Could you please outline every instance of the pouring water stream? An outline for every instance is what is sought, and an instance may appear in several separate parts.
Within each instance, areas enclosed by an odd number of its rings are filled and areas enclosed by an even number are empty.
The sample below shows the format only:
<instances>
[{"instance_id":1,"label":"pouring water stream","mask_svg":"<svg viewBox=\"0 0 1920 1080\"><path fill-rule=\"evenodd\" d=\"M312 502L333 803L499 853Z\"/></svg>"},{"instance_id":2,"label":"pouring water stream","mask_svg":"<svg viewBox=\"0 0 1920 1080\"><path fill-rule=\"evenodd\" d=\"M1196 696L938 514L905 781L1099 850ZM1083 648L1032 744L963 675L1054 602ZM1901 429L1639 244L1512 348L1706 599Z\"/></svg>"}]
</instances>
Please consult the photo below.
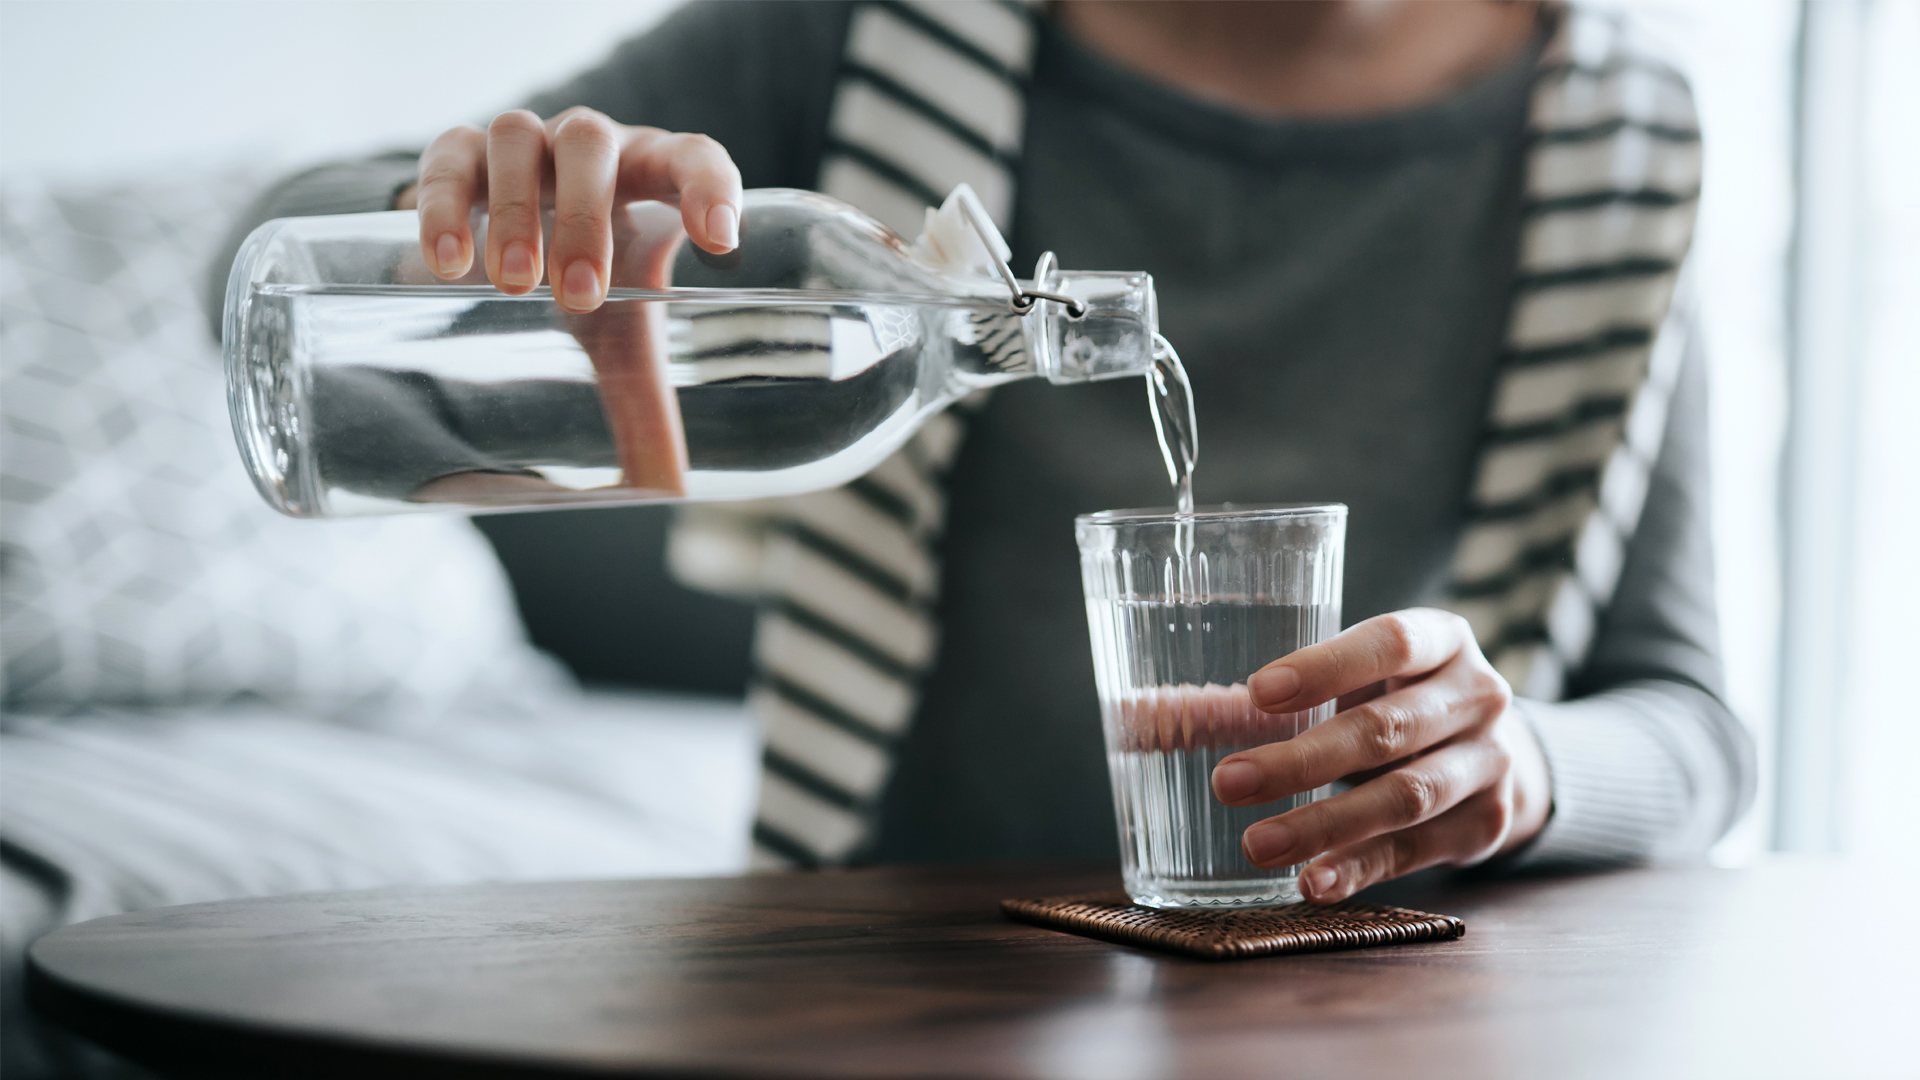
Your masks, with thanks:
<instances>
[{"instance_id":1,"label":"pouring water stream","mask_svg":"<svg viewBox=\"0 0 1920 1080\"><path fill-rule=\"evenodd\" d=\"M1184 563L1191 552L1194 505L1192 485L1197 456L1197 427L1189 379L1176 350L1164 336L1156 332L1154 336L1153 366L1146 376L1151 415L1156 435L1176 496L1176 545Z\"/></svg>"}]
</instances>

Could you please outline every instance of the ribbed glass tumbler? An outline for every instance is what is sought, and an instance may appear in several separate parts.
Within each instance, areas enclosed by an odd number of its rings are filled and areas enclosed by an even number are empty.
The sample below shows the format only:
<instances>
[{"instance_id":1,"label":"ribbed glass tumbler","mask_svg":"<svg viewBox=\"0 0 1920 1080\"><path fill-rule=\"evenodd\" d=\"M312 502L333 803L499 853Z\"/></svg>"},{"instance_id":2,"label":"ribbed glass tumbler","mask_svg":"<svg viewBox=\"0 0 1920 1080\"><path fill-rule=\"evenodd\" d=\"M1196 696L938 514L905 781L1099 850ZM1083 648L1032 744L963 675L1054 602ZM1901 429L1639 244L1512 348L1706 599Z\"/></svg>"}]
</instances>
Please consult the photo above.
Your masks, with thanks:
<instances>
[{"instance_id":1,"label":"ribbed glass tumbler","mask_svg":"<svg viewBox=\"0 0 1920 1080\"><path fill-rule=\"evenodd\" d=\"M1346 507L1338 503L1255 507L1203 507L1190 517L1157 510L1110 511L1078 517L1076 529L1126 886L1135 903L1157 908L1262 906L1298 901L1297 866L1262 871L1244 859L1240 839L1248 825L1322 797L1321 788L1259 806L1229 809L1213 797L1209 780L1215 764L1233 752L1290 738L1332 715L1332 703L1306 712L1268 714L1253 707L1245 680L1267 663L1333 635L1339 630Z\"/></svg>"}]
</instances>

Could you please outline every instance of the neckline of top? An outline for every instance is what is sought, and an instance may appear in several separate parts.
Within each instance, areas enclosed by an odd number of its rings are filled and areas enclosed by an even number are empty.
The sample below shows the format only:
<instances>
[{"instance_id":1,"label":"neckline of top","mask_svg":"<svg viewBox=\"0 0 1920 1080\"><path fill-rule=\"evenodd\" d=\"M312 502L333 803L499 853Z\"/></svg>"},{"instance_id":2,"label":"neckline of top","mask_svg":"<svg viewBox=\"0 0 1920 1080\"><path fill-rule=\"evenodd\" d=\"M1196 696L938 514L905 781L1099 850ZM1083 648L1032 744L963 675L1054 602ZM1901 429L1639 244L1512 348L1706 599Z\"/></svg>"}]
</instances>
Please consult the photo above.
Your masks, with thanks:
<instances>
[{"instance_id":1,"label":"neckline of top","mask_svg":"<svg viewBox=\"0 0 1920 1080\"><path fill-rule=\"evenodd\" d=\"M1299 157L1374 159L1401 157L1477 143L1491 135L1522 134L1527 103L1553 23L1545 18L1529 43L1496 69L1438 99L1405 108L1338 116L1261 116L1194 95L1097 53L1051 20L1042 18L1035 62L1035 86L1076 96L1095 108L1177 140L1227 156L1259 161Z\"/></svg>"}]
</instances>

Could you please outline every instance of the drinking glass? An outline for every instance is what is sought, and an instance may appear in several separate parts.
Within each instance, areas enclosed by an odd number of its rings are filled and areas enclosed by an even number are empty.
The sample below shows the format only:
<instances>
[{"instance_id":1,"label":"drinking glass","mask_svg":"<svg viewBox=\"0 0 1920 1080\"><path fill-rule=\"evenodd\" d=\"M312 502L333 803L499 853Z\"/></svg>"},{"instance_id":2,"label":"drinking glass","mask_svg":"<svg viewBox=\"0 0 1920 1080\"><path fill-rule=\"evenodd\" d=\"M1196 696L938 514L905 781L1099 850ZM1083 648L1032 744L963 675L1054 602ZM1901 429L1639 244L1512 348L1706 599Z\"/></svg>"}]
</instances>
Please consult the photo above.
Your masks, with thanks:
<instances>
[{"instance_id":1,"label":"drinking glass","mask_svg":"<svg viewBox=\"0 0 1920 1080\"><path fill-rule=\"evenodd\" d=\"M1253 807L1229 808L1214 799L1209 780L1215 764L1234 752L1289 739L1333 714L1333 702L1299 713L1265 713L1253 706L1245 680L1267 663L1331 636L1339 630L1346 507L1337 503L1239 507L1230 504L1183 515L1161 510L1109 511L1077 517L1076 529L1126 886L1135 903L1157 908L1263 906L1299 901L1298 865L1263 871L1245 859L1240 835L1251 824L1325 795L1324 787Z\"/></svg>"}]
</instances>

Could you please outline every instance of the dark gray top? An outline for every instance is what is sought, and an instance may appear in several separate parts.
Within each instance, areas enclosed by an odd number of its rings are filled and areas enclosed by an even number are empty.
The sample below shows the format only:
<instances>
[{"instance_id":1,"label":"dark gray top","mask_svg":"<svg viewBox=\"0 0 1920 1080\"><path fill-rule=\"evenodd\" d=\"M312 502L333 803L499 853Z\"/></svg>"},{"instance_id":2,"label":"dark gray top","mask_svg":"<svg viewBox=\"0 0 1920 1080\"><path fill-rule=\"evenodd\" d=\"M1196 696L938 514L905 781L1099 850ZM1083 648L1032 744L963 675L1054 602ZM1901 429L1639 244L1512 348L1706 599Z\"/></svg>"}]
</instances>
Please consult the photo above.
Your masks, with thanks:
<instances>
[{"instance_id":1,"label":"dark gray top","mask_svg":"<svg viewBox=\"0 0 1920 1080\"><path fill-rule=\"evenodd\" d=\"M1430 108L1361 120L1264 120L1193 99L1111 64L1050 27L1038 46L1012 243L1021 267L1051 248L1068 268L1147 270L1154 274L1164 332L1180 351L1193 382L1202 451L1195 497L1204 502L1342 501L1350 505L1345 622L1435 599L1457 535L1504 328L1517 245L1524 124L1535 49L1486 80ZM903 859L923 850L969 856L1105 853L1114 842L1072 525L1075 513L1170 503L1171 493L1140 386L1129 380L1086 387L1007 386L972 424L954 472L942 608L943 648L883 813L882 853Z\"/></svg>"},{"instance_id":2,"label":"dark gray top","mask_svg":"<svg viewBox=\"0 0 1920 1080\"><path fill-rule=\"evenodd\" d=\"M1069 268L1150 270L1157 278L1163 325L1192 372L1203 446L1196 486L1201 502L1337 500L1350 505L1345 621L1434 600L1456 541L1514 278L1526 109L1537 48L1442 102L1406 112L1339 120L1266 120L1196 100L1105 61L1049 26L1037 51L1012 241L1019 266L1051 248ZM1114 834L1070 521L1079 512L1170 501L1141 386L1132 380L1070 389L1023 383L1001 389L973 422L955 467L940 616L943 646L885 801L878 856L890 860L1113 855ZM1555 816L1526 861L1582 861L1698 850L1720 834L1751 795L1750 745L1721 700L1706 493L1706 410L1700 361L1688 358L1642 521L1573 704L1527 706L1555 771ZM691 6L617 51L608 63L532 103L543 116L578 102L625 121L709 133L731 150L748 186L812 186L848 12L845 4L734 3ZM249 218L380 207L412 174L404 156L313 170L278 187Z\"/></svg>"}]
</instances>

